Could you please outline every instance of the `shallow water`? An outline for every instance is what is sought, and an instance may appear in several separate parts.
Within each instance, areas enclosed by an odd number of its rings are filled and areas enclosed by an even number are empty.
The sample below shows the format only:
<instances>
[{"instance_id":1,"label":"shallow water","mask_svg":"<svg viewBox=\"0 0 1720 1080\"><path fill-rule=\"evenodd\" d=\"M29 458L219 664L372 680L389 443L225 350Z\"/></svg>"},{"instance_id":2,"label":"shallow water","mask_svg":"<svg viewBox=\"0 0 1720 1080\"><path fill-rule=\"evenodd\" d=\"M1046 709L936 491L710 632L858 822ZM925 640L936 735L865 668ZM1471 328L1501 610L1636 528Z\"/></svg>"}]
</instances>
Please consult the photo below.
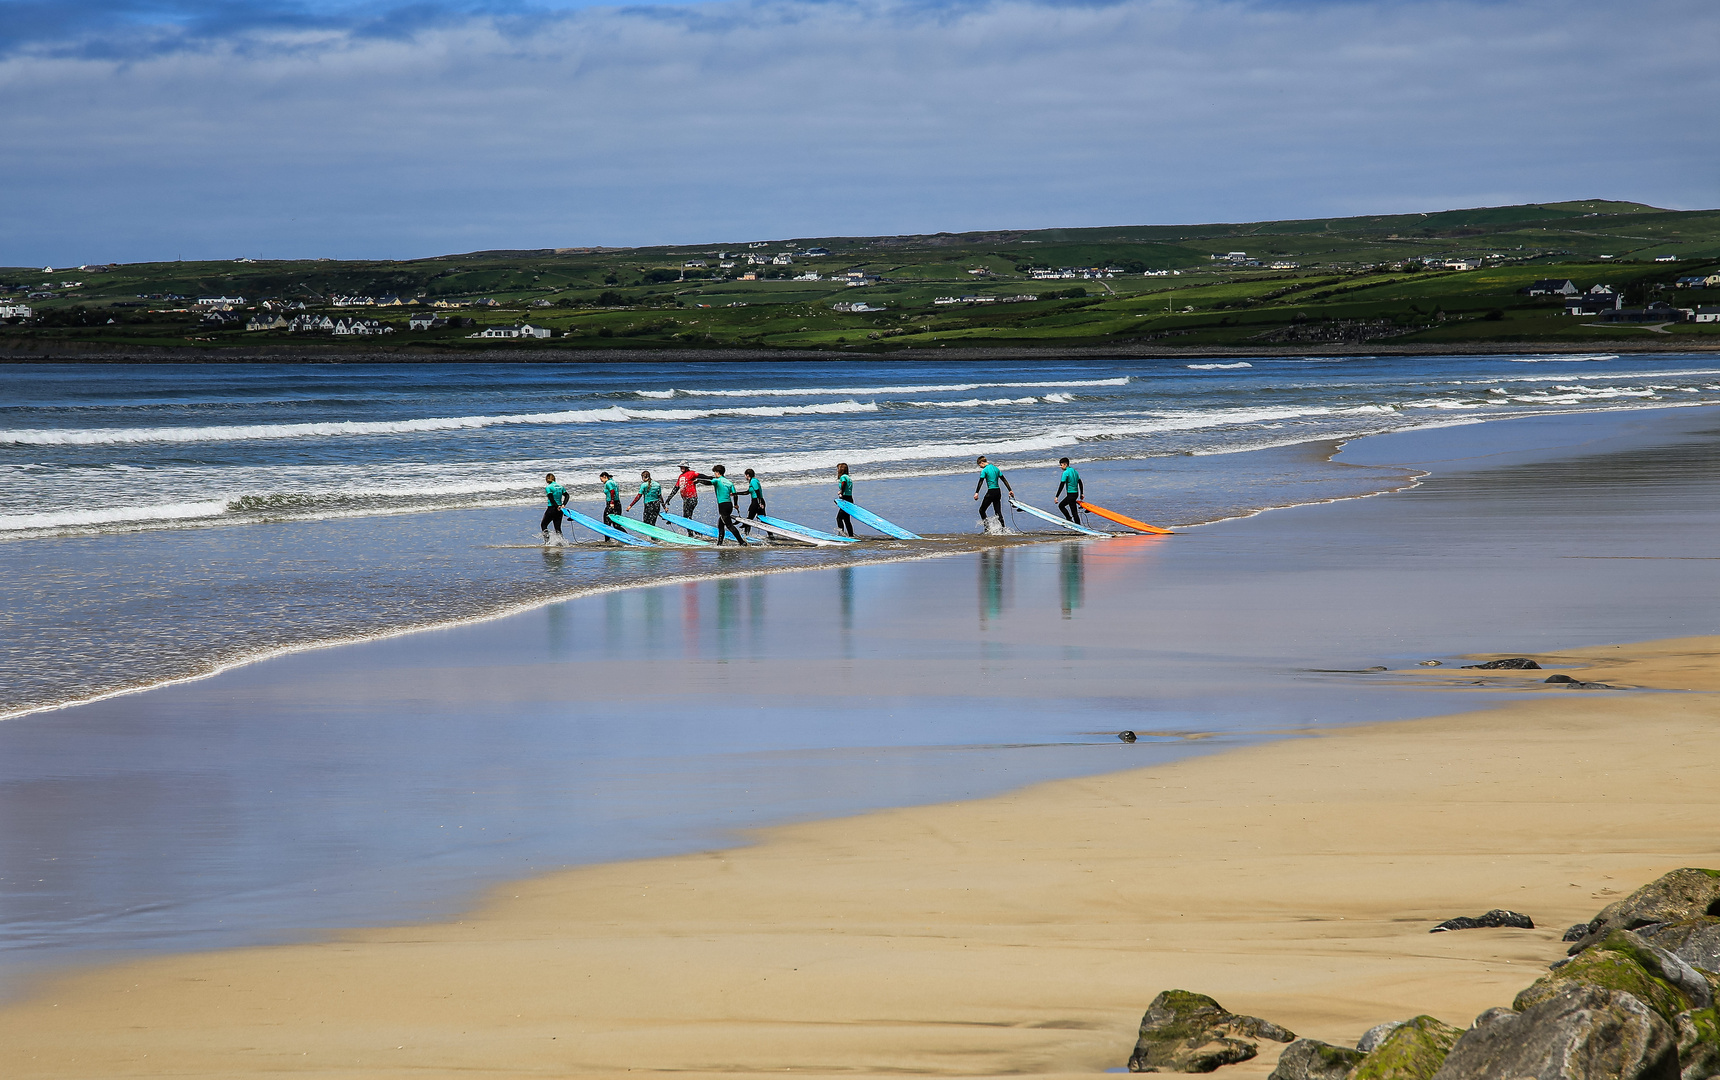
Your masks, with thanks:
<instances>
[{"instance_id":1,"label":"shallow water","mask_svg":"<svg viewBox=\"0 0 1720 1080\"><path fill-rule=\"evenodd\" d=\"M284 649L495 615L513 608L634 583L895 557L901 550L752 552L743 557L667 552L619 555L584 541L548 555L536 548L535 482L549 469L573 480L576 503L595 514L594 471L606 466L631 484L640 467L664 476L678 460L760 470L775 514L829 528L829 470L842 459L854 466L863 503L923 534L973 532L972 456L995 456L1025 498L1049 507L1058 455L1077 459L1095 500L1158 523L1184 524L1395 488L1406 471L1327 463L1332 440L1432 423L1720 401L1720 373L1706 357L1576 354L1566 357L1278 358L1217 365L1166 360L997 364L849 361L816 364L540 365L0 365L0 716L194 675ZM1016 527L1052 529L1022 517Z\"/></svg>"},{"instance_id":2,"label":"shallow water","mask_svg":"<svg viewBox=\"0 0 1720 1080\"><path fill-rule=\"evenodd\" d=\"M1307 727L1435 713L1524 693L1566 693L1508 673L1364 673L1469 652L1537 651L1712 631L1712 539L1720 512L1720 442L1711 410L1538 419L1353 443L1339 459L1418 462L1436 471L1416 490L1198 527L1178 536L1048 544L811 573L730 578L624 591L551 604L506 619L268 660L212 678L0 724L0 939L11 974L105 951L205 947L297 937L325 927L403 920L454 911L492 882L564 865L727 844L746 826L999 792L1030 782L1149 763ZM1471 692L1430 693L1429 684L1474 678ZM1126 726L1147 736L1131 746L1114 738Z\"/></svg>"}]
</instances>

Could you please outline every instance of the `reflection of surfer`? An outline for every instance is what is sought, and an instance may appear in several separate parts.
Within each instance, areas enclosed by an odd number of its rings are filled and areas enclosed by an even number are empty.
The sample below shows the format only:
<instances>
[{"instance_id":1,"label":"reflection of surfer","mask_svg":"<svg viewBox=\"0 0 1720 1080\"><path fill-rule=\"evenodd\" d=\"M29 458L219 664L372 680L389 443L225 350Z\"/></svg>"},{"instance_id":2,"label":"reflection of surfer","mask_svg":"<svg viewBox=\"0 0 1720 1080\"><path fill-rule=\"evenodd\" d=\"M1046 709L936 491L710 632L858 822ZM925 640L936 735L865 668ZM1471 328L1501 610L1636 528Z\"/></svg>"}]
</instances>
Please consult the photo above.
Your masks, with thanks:
<instances>
[{"instance_id":1,"label":"reflection of surfer","mask_svg":"<svg viewBox=\"0 0 1720 1080\"><path fill-rule=\"evenodd\" d=\"M545 491L548 504L540 523L540 531L546 544L549 538L549 528L553 525L558 538L562 536L562 526L563 514L561 508L567 503L569 496L564 486L557 483L554 474L550 473L545 476L546 485Z\"/></svg>"},{"instance_id":2,"label":"reflection of surfer","mask_svg":"<svg viewBox=\"0 0 1720 1080\"><path fill-rule=\"evenodd\" d=\"M1063 468L1058 484L1058 508L1066 520L1080 524L1077 506L1084 496L1084 484L1076 469L1072 467L1069 457L1059 459L1059 463Z\"/></svg>"},{"instance_id":3,"label":"reflection of surfer","mask_svg":"<svg viewBox=\"0 0 1720 1080\"><path fill-rule=\"evenodd\" d=\"M849 473L848 463L842 463L837 466L838 498L843 501L853 503L853 481ZM839 506L836 517L837 531L851 537L855 536L852 521L847 511Z\"/></svg>"},{"instance_id":4,"label":"reflection of surfer","mask_svg":"<svg viewBox=\"0 0 1720 1080\"><path fill-rule=\"evenodd\" d=\"M661 485L653 481L649 471L642 471L638 493L628 505L629 510L643 499L645 503L642 513L643 523L654 526L663 507L663 496Z\"/></svg>"},{"instance_id":5,"label":"reflection of surfer","mask_svg":"<svg viewBox=\"0 0 1720 1080\"><path fill-rule=\"evenodd\" d=\"M1007 489L1013 499L1013 489L998 467L989 463L987 458L981 455L976 462L981 472L975 491L974 499L981 500L980 492L984 488L985 494L979 509L981 522L985 520L987 507L995 509L999 525L1004 524L1001 508L1002 490Z\"/></svg>"}]
</instances>

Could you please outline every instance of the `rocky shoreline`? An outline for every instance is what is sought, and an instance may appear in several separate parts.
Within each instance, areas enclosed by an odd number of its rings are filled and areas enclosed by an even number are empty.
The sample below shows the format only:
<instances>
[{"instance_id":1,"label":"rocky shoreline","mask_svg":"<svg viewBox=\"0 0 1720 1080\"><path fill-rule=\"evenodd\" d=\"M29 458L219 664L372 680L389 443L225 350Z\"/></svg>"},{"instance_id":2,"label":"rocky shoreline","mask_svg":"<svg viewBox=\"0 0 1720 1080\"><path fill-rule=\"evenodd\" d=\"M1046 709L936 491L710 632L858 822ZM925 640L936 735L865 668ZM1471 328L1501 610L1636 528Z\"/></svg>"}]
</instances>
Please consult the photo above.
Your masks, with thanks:
<instances>
[{"instance_id":1,"label":"rocky shoreline","mask_svg":"<svg viewBox=\"0 0 1720 1080\"><path fill-rule=\"evenodd\" d=\"M1159 994L1145 1014L1129 1067L1132 1072L1207 1072L1256 1057L1261 1039L1288 1043L1268 1080L1710 1080L1720 1074L1720 870L1684 868L1665 875L1566 931L1569 954L1516 996L1511 1006L1487 1009L1464 1031L1427 1015L1376 1025L1352 1048L1297 1036L1270 1021L1229 1013L1210 997L1176 989ZM1495 911L1479 919L1452 920L1435 930L1521 924L1504 917L1528 920L1515 912Z\"/></svg>"}]
</instances>

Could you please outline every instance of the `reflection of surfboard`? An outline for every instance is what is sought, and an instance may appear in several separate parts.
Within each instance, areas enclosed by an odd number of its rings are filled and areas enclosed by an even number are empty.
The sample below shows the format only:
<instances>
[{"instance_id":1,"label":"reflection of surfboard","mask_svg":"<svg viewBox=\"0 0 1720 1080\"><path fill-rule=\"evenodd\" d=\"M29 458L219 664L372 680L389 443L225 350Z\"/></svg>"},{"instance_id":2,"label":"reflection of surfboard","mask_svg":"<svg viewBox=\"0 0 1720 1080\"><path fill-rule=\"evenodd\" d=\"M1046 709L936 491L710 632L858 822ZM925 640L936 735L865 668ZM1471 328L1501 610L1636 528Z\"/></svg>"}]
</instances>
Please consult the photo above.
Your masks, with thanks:
<instances>
[{"instance_id":1,"label":"reflection of surfboard","mask_svg":"<svg viewBox=\"0 0 1720 1080\"><path fill-rule=\"evenodd\" d=\"M917 540L923 538L902 528L851 502L841 499L835 499L836 505L851 516L878 531L895 538L906 540Z\"/></svg>"},{"instance_id":2,"label":"reflection of surfboard","mask_svg":"<svg viewBox=\"0 0 1720 1080\"><path fill-rule=\"evenodd\" d=\"M760 515L755 522L793 531L818 540L845 544L859 542L856 538L829 533L796 523L764 515Z\"/></svg>"},{"instance_id":3,"label":"reflection of surfboard","mask_svg":"<svg viewBox=\"0 0 1720 1080\"><path fill-rule=\"evenodd\" d=\"M1172 530L1154 526L1081 500L1078 505L1083 509L1093 514L1135 530L1149 534L1172 534Z\"/></svg>"},{"instance_id":4,"label":"reflection of surfboard","mask_svg":"<svg viewBox=\"0 0 1720 1080\"><path fill-rule=\"evenodd\" d=\"M714 527L680 515L665 511L660 512L661 519L686 529L690 532L713 539L717 538L717 531Z\"/></svg>"},{"instance_id":5,"label":"reflection of surfboard","mask_svg":"<svg viewBox=\"0 0 1720 1080\"><path fill-rule=\"evenodd\" d=\"M590 530L627 545L643 547L655 547L650 541L637 538L598 521L582 513L563 506L561 510L564 516Z\"/></svg>"},{"instance_id":6,"label":"reflection of surfboard","mask_svg":"<svg viewBox=\"0 0 1720 1080\"><path fill-rule=\"evenodd\" d=\"M1016 510L1027 513L1043 520L1086 535L1107 538L1112 534L1089 528L1067 520L1062 517L1023 503L1011 498L1010 503Z\"/></svg>"},{"instance_id":7,"label":"reflection of surfboard","mask_svg":"<svg viewBox=\"0 0 1720 1080\"><path fill-rule=\"evenodd\" d=\"M712 546L705 540L674 533L656 526L622 516L610 515L609 520L617 526L637 533L645 537L665 543L679 546L702 547Z\"/></svg>"},{"instance_id":8,"label":"reflection of surfboard","mask_svg":"<svg viewBox=\"0 0 1720 1080\"><path fill-rule=\"evenodd\" d=\"M773 535L817 546L842 546L836 539L825 539L815 535L809 530L805 530L799 527L789 528L771 521L767 521L762 517L742 521L741 525L750 525Z\"/></svg>"}]
</instances>

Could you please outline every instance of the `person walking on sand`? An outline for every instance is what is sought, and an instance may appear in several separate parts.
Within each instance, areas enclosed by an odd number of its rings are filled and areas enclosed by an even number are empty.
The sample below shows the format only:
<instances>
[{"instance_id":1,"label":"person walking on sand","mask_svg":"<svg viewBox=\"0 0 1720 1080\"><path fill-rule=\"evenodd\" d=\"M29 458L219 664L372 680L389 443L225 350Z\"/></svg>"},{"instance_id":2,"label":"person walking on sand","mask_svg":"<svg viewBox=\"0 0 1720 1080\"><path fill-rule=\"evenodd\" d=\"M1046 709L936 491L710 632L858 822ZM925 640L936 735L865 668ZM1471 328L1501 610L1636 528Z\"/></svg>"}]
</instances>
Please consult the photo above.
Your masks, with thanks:
<instances>
[{"instance_id":1,"label":"person walking on sand","mask_svg":"<svg viewBox=\"0 0 1720 1080\"><path fill-rule=\"evenodd\" d=\"M737 544L747 547L747 541L743 538L738 530L733 516L735 507L735 485L726 479L726 466L720 464L713 466L711 476L703 477L699 481L712 486L716 497L717 515L717 545L721 546L724 542L725 530L734 537Z\"/></svg>"},{"instance_id":2,"label":"person walking on sand","mask_svg":"<svg viewBox=\"0 0 1720 1080\"><path fill-rule=\"evenodd\" d=\"M600 472L599 477L603 482L602 487L605 503L600 519L606 523L611 515L619 517L624 514L619 495L619 486L608 472Z\"/></svg>"},{"instance_id":3,"label":"person walking on sand","mask_svg":"<svg viewBox=\"0 0 1720 1080\"><path fill-rule=\"evenodd\" d=\"M762 489L762 485L753 469L749 468L743 472L748 481L746 489L749 497L749 505L746 517L749 522L757 518L766 511L766 502ZM751 525L742 525L749 538L751 535Z\"/></svg>"},{"instance_id":4,"label":"person walking on sand","mask_svg":"<svg viewBox=\"0 0 1720 1080\"><path fill-rule=\"evenodd\" d=\"M1004 521L1001 509L1002 501L1002 490L1007 490L1013 499L1013 489L1008 480L995 465L989 464L986 456L982 455L976 459L981 473L973 496L976 501L981 499L980 491L985 490L985 495L979 509L983 529L986 518L987 507L995 509L999 526L1004 528Z\"/></svg>"},{"instance_id":5,"label":"person walking on sand","mask_svg":"<svg viewBox=\"0 0 1720 1080\"><path fill-rule=\"evenodd\" d=\"M654 526L663 508L663 496L661 485L654 482L649 471L642 471L638 492L628 506L629 510L644 498L644 505L642 513L643 523Z\"/></svg>"},{"instance_id":6,"label":"person walking on sand","mask_svg":"<svg viewBox=\"0 0 1720 1080\"><path fill-rule=\"evenodd\" d=\"M1084 497L1084 483L1068 457L1059 458L1059 464L1062 468L1057 491L1059 497L1058 508L1065 519L1079 525L1078 504Z\"/></svg>"},{"instance_id":7,"label":"person walking on sand","mask_svg":"<svg viewBox=\"0 0 1720 1080\"><path fill-rule=\"evenodd\" d=\"M838 499L851 503L853 502L853 480L849 473L848 463L841 463L837 467ZM851 516L839 506L836 517L836 530L850 537L855 537Z\"/></svg>"},{"instance_id":8,"label":"person walking on sand","mask_svg":"<svg viewBox=\"0 0 1720 1080\"><path fill-rule=\"evenodd\" d=\"M549 542L549 529L552 525L558 538L562 538L562 527L563 513L561 508L568 502L569 496L564 486L557 483L554 473L548 473L545 478L545 492L548 504L540 522L540 532L545 543Z\"/></svg>"},{"instance_id":9,"label":"person walking on sand","mask_svg":"<svg viewBox=\"0 0 1720 1080\"><path fill-rule=\"evenodd\" d=\"M684 463L679 466L680 472L673 486L673 492L681 497L681 517L692 518L698 504L698 484L702 477L688 465ZM691 529L687 534L692 535Z\"/></svg>"}]
</instances>

